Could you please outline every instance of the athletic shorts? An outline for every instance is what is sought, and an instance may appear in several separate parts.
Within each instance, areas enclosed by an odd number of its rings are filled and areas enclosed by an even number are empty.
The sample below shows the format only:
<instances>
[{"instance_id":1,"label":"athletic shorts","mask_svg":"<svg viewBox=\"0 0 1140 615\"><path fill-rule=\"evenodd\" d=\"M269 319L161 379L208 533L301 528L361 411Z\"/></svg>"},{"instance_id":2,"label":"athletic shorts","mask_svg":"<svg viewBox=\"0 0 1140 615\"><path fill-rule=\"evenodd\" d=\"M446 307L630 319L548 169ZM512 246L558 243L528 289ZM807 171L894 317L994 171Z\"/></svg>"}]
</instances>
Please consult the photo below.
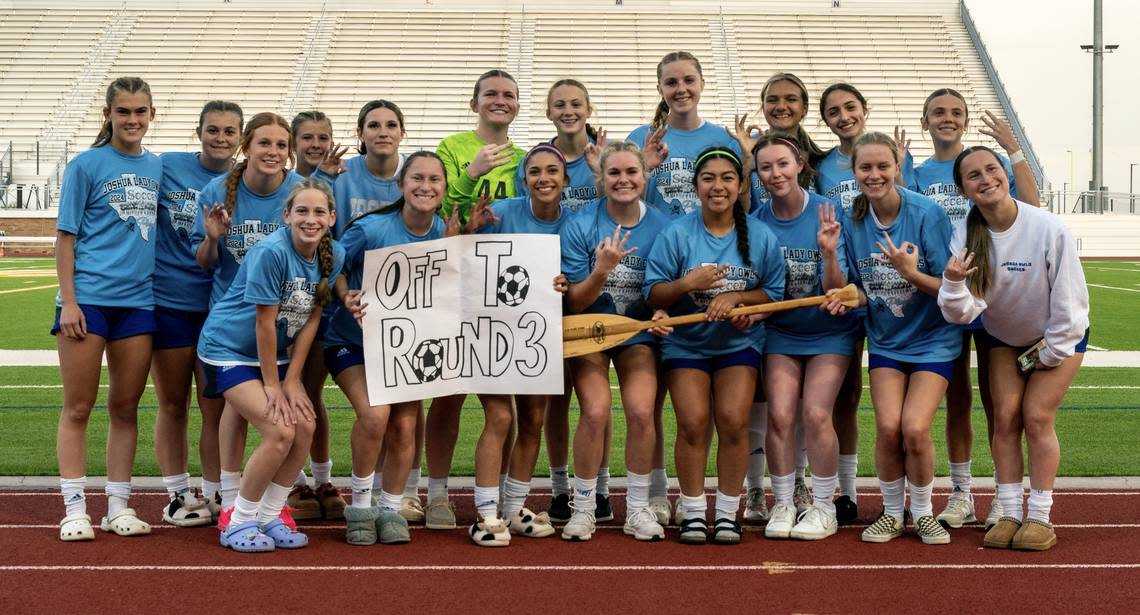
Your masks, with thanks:
<instances>
[{"instance_id":1,"label":"athletic shorts","mask_svg":"<svg viewBox=\"0 0 1140 615\"><path fill-rule=\"evenodd\" d=\"M205 382L204 393L205 397L213 399L222 398L225 391L244 382L254 380L262 381L261 367L243 365L231 366L219 366L206 363L198 358L205 374ZM277 366L279 379L284 379L288 368L288 364L281 364Z\"/></svg>"},{"instance_id":2,"label":"athletic shorts","mask_svg":"<svg viewBox=\"0 0 1140 615\"><path fill-rule=\"evenodd\" d=\"M105 307L83 304L78 305L85 317L87 332L101 337L108 341L112 341L145 334L153 334L156 330L155 312L151 309L111 307ZM61 307L57 307L55 313L55 319L50 333L55 336L60 330Z\"/></svg>"},{"instance_id":3,"label":"athletic shorts","mask_svg":"<svg viewBox=\"0 0 1140 615\"><path fill-rule=\"evenodd\" d=\"M1004 342L986 332L987 341L989 349L1002 347L1014 349L1017 355L1021 355L1033 345L1023 346L1015 346ZM1086 351L1089 340L1091 328L1086 330L1082 339L1076 346L1074 352L1082 353Z\"/></svg>"},{"instance_id":4,"label":"athletic shorts","mask_svg":"<svg viewBox=\"0 0 1140 615\"><path fill-rule=\"evenodd\" d=\"M340 372L351 367L364 364L364 357L362 347L354 345L338 345L325 348L323 352L324 362L329 374L335 379Z\"/></svg>"},{"instance_id":5,"label":"athletic shorts","mask_svg":"<svg viewBox=\"0 0 1140 615\"><path fill-rule=\"evenodd\" d=\"M333 311L326 309L324 309L321 314L316 335L313 343L316 344L324 341L331 323Z\"/></svg>"},{"instance_id":6,"label":"athletic shorts","mask_svg":"<svg viewBox=\"0 0 1140 615\"><path fill-rule=\"evenodd\" d=\"M923 371L931 372L941 376L949 381L953 372L954 361L928 362L906 362L900 361L876 354L869 354L868 370L873 370L877 368L890 368L910 376L916 372Z\"/></svg>"},{"instance_id":7,"label":"athletic shorts","mask_svg":"<svg viewBox=\"0 0 1140 615\"><path fill-rule=\"evenodd\" d=\"M668 371L676 369L698 369L710 375L724 368L742 365L760 369L762 355L757 351L750 347L728 354L703 358L679 358L667 359L663 361L663 370Z\"/></svg>"},{"instance_id":8,"label":"athletic shorts","mask_svg":"<svg viewBox=\"0 0 1140 615\"><path fill-rule=\"evenodd\" d=\"M209 312L192 312L157 306L155 310L156 329L153 345L154 350L161 350L188 347L196 347L201 331Z\"/></svg>"}]
</instances>

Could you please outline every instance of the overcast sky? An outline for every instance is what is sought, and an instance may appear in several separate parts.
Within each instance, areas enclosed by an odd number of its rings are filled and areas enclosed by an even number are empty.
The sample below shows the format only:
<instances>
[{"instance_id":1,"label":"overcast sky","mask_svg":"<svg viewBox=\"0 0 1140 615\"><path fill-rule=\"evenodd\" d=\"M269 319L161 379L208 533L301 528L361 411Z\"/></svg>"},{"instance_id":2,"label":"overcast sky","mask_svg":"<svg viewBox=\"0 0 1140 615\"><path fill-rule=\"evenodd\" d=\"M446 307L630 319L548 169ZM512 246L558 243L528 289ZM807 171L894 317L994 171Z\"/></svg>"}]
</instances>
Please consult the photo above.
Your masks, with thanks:
<instances>
[{"instance_id":1,"label":"overcast sky","mask_svg":"<svg viewBox=\"0 0 1140 615\"><path fill-rule=\"evenodd\" d=\"M1079 49L1079 44L1092 44L1093 0L967 0L967 4L1017 111L1055 189L1070 181L1085 190L1091 175L1092 119L1092 54ZM1104 44L1120 44L1118 51L1104 56L1104 181L1111 191L1127 192L1129 185L1129 163L1140 163L1140 2L1133 0L1103 0ZM1140 165L1134 171L1135 190L1140 192ZM1066 150L1072 150L1072 171L1070 175L1070 157Z\"/></svg>"}]
</instances>

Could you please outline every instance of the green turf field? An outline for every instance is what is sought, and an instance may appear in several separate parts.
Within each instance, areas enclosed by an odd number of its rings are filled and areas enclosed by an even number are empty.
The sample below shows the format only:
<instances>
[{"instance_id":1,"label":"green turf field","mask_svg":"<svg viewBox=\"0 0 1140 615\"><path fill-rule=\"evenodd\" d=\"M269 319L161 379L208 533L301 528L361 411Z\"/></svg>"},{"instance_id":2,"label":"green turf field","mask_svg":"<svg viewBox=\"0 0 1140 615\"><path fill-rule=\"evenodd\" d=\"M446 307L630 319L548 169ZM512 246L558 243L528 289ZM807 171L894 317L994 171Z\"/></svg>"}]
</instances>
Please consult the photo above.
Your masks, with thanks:
<instances>
[{"instance_id":1,"label":"green turf field","mask_svg":"<svg viewBox=\"0 0 1140 615\"><path fill-rule=\"evenodd\" d=\"M1140 369L1112 368L1087 368L1082 370L1058 413L1057 424L1063 450L1060 474L1071 476L1140 475L1140 449L1135 444L1140 428ZM61 393L58 369L51 367L0 367L0 475L55 475L54 438ZM50 349L54 347L49 334L55 288L34 289L55 283L51 259L0 259L0 349ZM1092 304L1092 345L1109 350L1140 350L1140 329L1133 324L1140 305L1140 262L1094 261L1084 263ZM338 475L345 472L349 464L348 435L354 417L343 395L334 386L325 390L332 423L332 447ZM476 401L470 397L464 411L460 441L455 454L455 475L473 474L473 448L483 421ZM155 408L153 389L148 389L141 402L137 475L157 475L152 439ZM864 393L861 411L860 475L873 475L873 419L868 392ZM92 417L89 474L98 475L105 473L102 455L106 434L106 413L97 411ZM984 417L979 406L975 410L975 474L983 476L992 471L985 439ZM675 429L671 407L666 408L666 440L670 467ZM942 435L944 424L941 412L934 421L935 441L940 451L945 450ZM624 418L615 412L615 443L624 441ZM617 446L610 471L624 475L624 462ZM548 474L544 452L539 459L538 475ZM939 455L938 474L947 474L944 452ZM198 429L198 415L193 413L191 433ZM191 472L198 470L192 453Z\"/></svg>"}]
</instances>

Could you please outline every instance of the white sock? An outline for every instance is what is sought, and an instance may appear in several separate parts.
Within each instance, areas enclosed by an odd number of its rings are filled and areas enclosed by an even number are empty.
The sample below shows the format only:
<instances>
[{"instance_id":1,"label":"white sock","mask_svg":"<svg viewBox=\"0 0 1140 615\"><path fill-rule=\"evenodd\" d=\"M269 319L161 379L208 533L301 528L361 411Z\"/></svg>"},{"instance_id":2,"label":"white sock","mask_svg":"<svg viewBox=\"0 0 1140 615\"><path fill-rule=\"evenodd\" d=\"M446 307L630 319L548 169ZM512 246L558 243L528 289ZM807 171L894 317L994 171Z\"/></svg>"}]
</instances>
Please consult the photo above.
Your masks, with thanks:
<instances>
[{"instance_id":1,"label":"white sock","mask_svg":"<svg viewBox=\"0 0 1140 615\"><path fill-rule=\"evenodd\" d=\"M114 482L108 481L105 485L105 493L108 498L108 507L107 516L110 517L129 506L129 500L131 489L131 484L129 480L125 482Z\"/></svg>"},{"instance_id":2,"label":"white sock","mask_svg":"<svg viewBox=\"0 0 1140 615\"><path fill-rule=\"evenodd\" d=\"M649 498L650 476L647 474L638 474L631 471L627 471L627 488L626 501L627 516L637 511L648 508Z\"/></svg>"},{"instance_id":3,"label":"white sock","mask_svg":"<svg viewBox=\"0 0 1140 615\"><path fill-rule=\"evenodd\" d=\"M933 480L925 486L919 486L912 483L909 486L910 498L910 509L912 516L915 521L926 516L933 516L931 497L933 485Z\"/></svg>"},{"instance_id":4,"label":"white sock","mask_svg":"<svg viewBox=\"0 0 1140 615\"><path fill-rule=\"evenodd\" d=\"M508 477L504 484L502 505L503 515L505 519L510 519L515 515L524 507L526 499L530 490L530 481L521 481Z\"/></svg>"},{"instance_id":5,"label":"white sock","mask_svg":"<svg viewBox=\"0 0 1140 615\"><path fill-rule=\"evenodd\" d=\"M402 496L402 494L392 494L385 491L381 490L378 502L380 510L390 512L397 512L400 507Z\"/></svg>"},{"instance_id":6,"label":"white sock","mask_svg":"<svg viewBox=\"0 0 1140 615\"><path fill-rule=\"evenodd\" d=\"M176 496L188 493L190 489L189 481L190 477L188 473L184 473L176 475L168 476L163 476L162 480L169 496L172 500Z\"/></svg>"},{"instance_id":7,"label":"white sock","mask_svg":"<svg viewBox=\"0 0 1140 615\"><path fill-rule=\"evenodd\" d=\"M1052 494L1052 490L1039 490L1030 488L1029 493L1027 518L1037 520L1047 524L1050 523L1050 515L1053 502Z\"/></svg>"},{"instance_id":8,"label":"white sock","mask_svg":"<svg viewBox=\"0 0 1140 615\"><path fill-rule=\"evenodd\" d=\"M682 493L679 498L679 504L686 513L686 519L691 518L706 518L707 508L707 503L705 495L689 496Z\"/></svg>"},{"instance_id":9,"label":"white sock","mask_svg":"<svg viewBox=\"0 0 1140 615\"><path fill-rule=\"evenodd\" d=\"M213 499L215 495L221 491L221 487L220 482L209 481L204 478L201 481L201 489L205 497L209 499Z\"/></svg>"},{"instance_id":10,"label":"white sock","mask_svg":"<svg viewBox=\"0 0 1140 615\"><path fill-rule=\"evenodd\" d=\"M838 457L838 479L840 494L849 498L857 505L857 498L856 479L858 467L858 454L847 455L841 454Z\"/></svg>"},{"instance_id":11,"label":"white sock","mask_svg":"<svg viewBox=\"0 0 1140 615\"><path fill-rule=\"evenodd\" d=\"M433 478L429 476L428 483L428 495L429 501L441 498L447 498L448 494L448 480L446 477L442 478Z\"/></svg>"},{"instance_id":12,"label":"white sock","mask_svg":"<svg viewBox=\"0 0 1140 615\"><path fill-rule=\"evenodd\" d=\"M258 517L259 504L258 502L247 500L239 495L234 496L233 511L230 521L230 525L235 526L242 523L254 520Z\"/></svg>"},{"instance_id":13,"label":"white sock","mask_svg":"<svg viewBox=\"0 0 1140 615\"><path fill-rule=\"evenodd\" d=\"M596 510L596 493L597 479L584 479L575 475L573 480L574 484L573 501L573 510L594 513Z\"/></svg>"},{"instance_id":14,"label":"white sock","mask_svg":"<svg viewBox=\"0 0 1140 615\"><path fill-rule=\"evenodd\" d=\"M772 475L770 478L773 493L777 504L782 503L790 505L794 505L794 497L795 473L780 476Z\"/></svg>"},{"instance_id":15,"label":"white sock","mask_svg":"<svg viewBox=\"0 0 1140 615\"><path fill-rule=\"evenodd\" d=\"M972 461L968 460L961 463L950 462L949 464L952 483L954 492L961 492L968 496L971 495L971 486L972 481L971 470Z\"/></svg>"},{"instance_id":16,"label":"white sock","mask_svg":"<svg viewBox=\"0 0 1140 615\"><path fill-rule=\"evenodd\" d=\"M278 518L287 501L288 495L292 488L292 485L279 485L271 482L266 489L257 508L257 518L259 525L264 526Z\"/></svg>"},{"instance_id":17,"label":"white sock","mask_svg":"<svg viewBox=\"0 0 1140 615\"><path fill-rule=\"evenodd\" d=\"M221 470L220 475L220 491L222 495L222 507L227 508L236 506L236 501L240 486L240 479L241 475L240 471L232 471Z\"/></svg>"},{"instance_id":18,"label":"white sock","mask_svg":"<svg viewBox=\"0 0 1140 615\"><path fill-rule=\"evenodd\" d=\"M883 498L884 513L890 515L901 522L904 518L905 502L905 476L891 481L886 481L879 479L880 490L882 494Z\"/></svg>"},{"instance_id":19,"label":"white sock","mask_svg":"<svg viewBox=\"0 0 1140 615\"><path fill-rule=\"evenodd\" d=\"M1023 520L1023 502L1024 490L1022 484L1018 482L1019 483L997 484L997 497L1001 504L1002 510L1002 516L1012 518L1019 521Z\"/></svg>"},{"instance_id":20,"label":"white sock","mask_svg":"<svg viewBox=\"0 0 1140 615\"><path fill-rule=\"evenodd\" d=\"M807 456L806 441L806 435L803 423L802 413L797 418L794 431L795 439L795 443L797 448L796 463L796 478L797 482L805 482L805 471L809 464ZM802 399L800 403L800 408L802 408Z\"/></svg>"},{"instance_id":21,"label":"white sock","mask_svg":"<svg viewBox=\"0 0 1140 615\"><path fill-rule=\"evenodd\" d=\"M65 504L66 515L69 516L75 514L86 514L86 503L84 491L86 480L86 476L69 479L60 477L60 488Z\"/></svg>"},{"instance_id":22,"label":"white sock","mask_svg":"<svg viewBox=\"0 0 1140 615\"><path fill-rule=\"evenodd\" d=\"M374 471L373 475L372 485L372 489L378 493L383 487L383 475L381 471Z\"/></svg>"},{"instance_id":23,"label":"white sock","mask_svg":"<svg viewBox=\"0 0 1140 615\"><path fill-rule=\"evenodd\" d=\"M354 473L351 474L351 506L358 508L366 508L371 507L371 498L374 487L374 475L370 475L363 477L359 477Z\"/></svg>"},{"instance_id":24,"label":"white sock","mask_svg":"<svg viewBox=\"0 0 1140 615\"><path fill-rule=\"evenodd\" d=\"M602 496L607 497L609 496L609 487L608 485L610 477L609 466L604 466L599 468L597 479L597 493Z\"/></svg>"},{"instance_id":25,"label":"white sock","mask_svg":"<svg viewBox=\"0 0 1140 615\"><path fill-rule=\"evenodd\" d=\"M497 515L499 500L499 486L487 487L481 487L477 485L474 488L474 499L477 512L483 520L487 520L494 519Z\"/></svg>"},{"instance_id":26,"label":"white sock","mask_svg":"<svg viewBox=\"0 0 1140 615\"><path fill-rule=\"evenodd\" d=\"M323 462L311 461L310 466L313 476L313 489L322 485L331 482L331 477L333 462L331 459Z\"/></svg>"},{"instance_id":27,"label":"white sock","mask_svg":"<svg viewBox=\"0 0 1140 615\"><path fill-rule=\"evenodd\" d=\"M813 474L812 487L813 505L816 507L834 514L835 508L833 497L837 480L837 475L825 476L821 476Z\"/></svg>"},{"instance_id":28,"label":"white sock","mask_svg":"<svg viewBox=\"0 0 1140 615\"><path fill-rule=\"evenodd\" d=\"M498 481L498 501L501 505L501 503L505 502L505 485L508 478L508 474L500 474Z\"/></svg>"},{"instance_id":29,"label":"white sock","mask_svg":"<svg viewBox=\"0 0 1140 615\"><path fill-rule=\"evenodd\" d=\"M562 494L570 494L568 466L550 467L552 486L552 494L555 496Z\"/></svg>"},{"instance_id":30,"label":"white sock","mask_svg":"<svg viewBox=\"0 0 1140 615\"><path fill-rule=\"evenodd\" d=\"M412 468L405 483L404 496L418 498L418 489L421 476L421 468L417 466Z\"/></svg>"},{"instance_id":31,"label":"white sock","mask_svg":"<svg viewBox=\"0 0 1140 615\"><path fill-rule=\"evenodd\" d=\"M649 493L650 497L663 497L667 496L668 486L668 478L665 468L653 468L650 474L650 486Z\"/></svg>"},{"instance_id":32,"label":"white sock","mask_svg":"<svg viewBox=\"0 0 1140 615\"><path fill-rule=\"evenodd\" d=\"M747 486L750 490L763 488L763 479L765 471L766 461L765 445L767 421L767 402L752 404L749 422L749 447L750 451L746 481Z\"/></svg>"},{"instance_id":33,"label":"white sock","mask_svg":"<svg viewBox=\"0 0 1140 615\"><path fill-rule=\"evenodd\" d=\"M294 486L308 485L308 478L302 468L298 473L298 474L294 481Z\"/></svg>"},{"instance_id":34,"label":"white sock","mask_svg":"<svg viewBox=\"0 0 1140 615\"><path fill-rule=\"evenodd\" d=\"M718 488L715 498L715 519L726 519L735 520L739 509L740 499L739 494L732 496L727 495L723 493Z\"/></svg>"}]
</instances>

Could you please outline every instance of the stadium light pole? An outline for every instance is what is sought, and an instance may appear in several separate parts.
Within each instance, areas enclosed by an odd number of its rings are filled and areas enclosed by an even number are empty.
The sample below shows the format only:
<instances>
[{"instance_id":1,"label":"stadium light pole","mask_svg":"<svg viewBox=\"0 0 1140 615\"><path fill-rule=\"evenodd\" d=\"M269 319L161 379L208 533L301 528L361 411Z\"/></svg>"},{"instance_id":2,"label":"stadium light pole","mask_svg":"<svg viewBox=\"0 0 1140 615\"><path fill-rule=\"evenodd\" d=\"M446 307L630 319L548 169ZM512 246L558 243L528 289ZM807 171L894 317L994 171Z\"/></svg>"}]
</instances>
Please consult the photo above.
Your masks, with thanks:
<instances>
[{"instance_id":1,"label":"stadium light pole","mask_svg":"<svg viewBox=\"0 0 1140 615\"><path fill-rule=\"evenodd\" d=\"M1119 45L1103 45L1103 0L1094 0L1093 45L1081 45L1082 49L1093 54L1093 121L1092 176L1089 189L1093 191L1094 208L1097 213L1103 213L1103 192L1105 188L1103 178L1103 55L1117 49Z\"/></svg>"},{"instance_id":2,"label":"stadium light pole","mask_svg":"<svg viewBox=\"0 0 1140 615\"><path fill-rule=\"evenodd\" d=\"M1135 196L1133 186L1133 172L1138 163L1130 163L1129 182L1130 209L1130 213L1135 213Z\"/></svg>"}]
</instances>

